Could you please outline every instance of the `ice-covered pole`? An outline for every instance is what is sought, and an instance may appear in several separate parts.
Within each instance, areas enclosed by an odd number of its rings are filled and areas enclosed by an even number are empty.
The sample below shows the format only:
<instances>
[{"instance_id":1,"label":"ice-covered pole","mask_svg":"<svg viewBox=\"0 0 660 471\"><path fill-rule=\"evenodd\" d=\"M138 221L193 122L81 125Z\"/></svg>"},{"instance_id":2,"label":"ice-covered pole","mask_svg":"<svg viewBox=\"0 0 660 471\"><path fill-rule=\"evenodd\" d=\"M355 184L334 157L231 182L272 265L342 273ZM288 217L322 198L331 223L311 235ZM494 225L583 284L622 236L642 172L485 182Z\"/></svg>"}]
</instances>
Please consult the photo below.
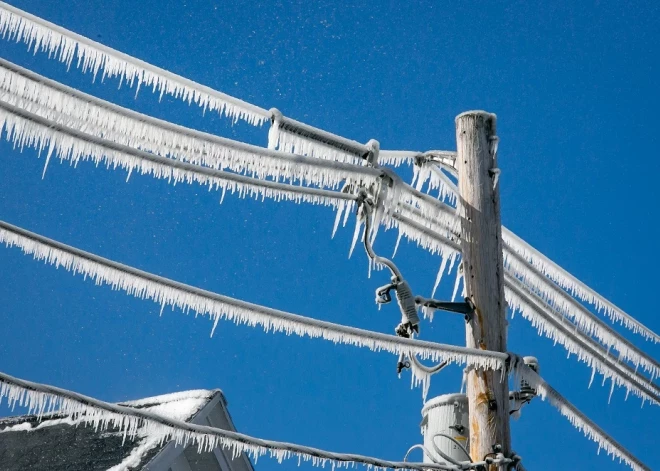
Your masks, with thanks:
<instances>
[{"instance_id":1,"label":"ice-covered pole","mask_svg":"<svg viewBox=\"0 0 660 471\"><path fill-rule=\"evenodd\" d=\"M482 111L468 111L456 117L457 156L456 163L459 180L459 195L458 208L461 221L461 244L463 257L462 261L466 294L476 306L475 312L466 326L466 345L475 348L506 352L506 329L502 243L497 161L496 115ZM478 368L467 368L467 390L470 418L470 453L473 461L480 461L495 451L494 446L499 445L506 457L510 452L509 406L507 377L500 371L488 371ZM497 471L497 466L490 465L490 471Z\"/></svg>"}]
</instances>

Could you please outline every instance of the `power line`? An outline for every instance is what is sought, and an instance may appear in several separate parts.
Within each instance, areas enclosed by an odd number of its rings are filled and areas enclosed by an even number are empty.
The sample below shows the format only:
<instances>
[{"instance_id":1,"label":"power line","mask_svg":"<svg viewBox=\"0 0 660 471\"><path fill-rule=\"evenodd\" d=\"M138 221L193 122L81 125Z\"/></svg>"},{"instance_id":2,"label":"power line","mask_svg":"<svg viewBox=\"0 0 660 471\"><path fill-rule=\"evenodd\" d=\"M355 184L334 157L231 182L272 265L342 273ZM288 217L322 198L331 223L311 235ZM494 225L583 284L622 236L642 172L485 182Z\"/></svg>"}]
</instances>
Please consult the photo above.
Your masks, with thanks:
<instances>
[{"instance_id":1,"label":"power line","mask_svg":"<svg viewBox=\"0 0 660 471\"><path fill-rule=\"evenodd\" d=\"M163 307L167 305L178 308L185 312L192 310L200 314L209 316L216 326L221 318L251 326L262 325L266 331L282 332L315 338L322 338L337 343L365 347L375 351L383 350L395 354L408 353L435 360L447 360L454 363L465 363L486 369L501 368L507 358L508 354L403 338L341 325L285 312L217 294L136 269L63 244L4 222L0 221L0 241L9 247L16 246L37 259L94 280L98 284L105 284L142 299L152 299Z\"/></svg>"},{"instance_id":2,"label":"power line","mask_svg":"<svg viewBox=\"0 0 660 471\"><path fill-rule=\"evenodd\" d=\"M80 160L91 160L98 164L104 161L108 166L124 168L131 174L135 169L143 174L150 174L157 178L164 178L175 183L180 181L195 182L227 191L238 192L242 195L258 195L262 197L336 206L356 199L354 195L340 192L257 179L237 174L191 164L145 152L98 138L58 124L0 100L0 124L4 124L6 135L22 148L27 145L41 150L48 147L45 165L47 166L53 152L62 160L68 160L75 164Z\"/></svg>"},{"instance_id":3,"label":"power line","mask_svg":"<svg viewBox=\"0 0 660 471\"><path fill-rule=\"evenodd\" d=\"M47 410L58 408L61 413L73 416L76 421L92 425L103 430L115 427L129 436L134 437L140 431L174 441L180 445L196 444L201 451L208 451L220 446L236 454L245 453L256 459L267 454L281 463L286 459L293 458L310 462L315 466L323 467L330 462L335 467L349 467L352 463L382 469L406 469L418 471L439 470L457 471L468 467L437 464L389 461L377 458L354 454L337 453L295 444L261 439L240 433L208 426L193 424L170 418L142 408L135 408L109 403L71 391L43 384L22 380L0 372L0 399L7 396L10 406L17 404L27 407L31 413L35 412L40 416Z\"/></svg>"},{"instance_id":4,"label":"power line","mask_svg":"<svg viewBox=\"0 0 660 471\"><path fill-rule=\"evenodd\" d=\"M260 178L272 177L276 180L299 181L320 186L335 187L341 182L348 181L356 184L371 183L381 172L371 168L309 158L266 149L187 128L121 107L66 86L4 60L0 58L0 88L7 92L1 99L7 103L31 112L49 120L108 141L193 163L219 169L226 169Z\"/></svg>"},{"instance_id":5,"label":"power line","mask_svg":"<svg viewBox=\"0 0 660 471\"><path fill-rule=\"evenodd\" d=\"M161 96L165 93L189 102L194 102L205 109L209 108L236 120L241 119L255 125L260 125L270 118L270 112L264 109L239 99L217 91L188 79L130 56L0 1L0 35L10 40L21 41L34 48L35 52L40 49L48 52L49 57L55 57L70 66L76 56L83 72L91 71L96 76L101 69L103 77L117 77L131 85L136 82L138 91L142 84L160 92Z\"/></svg>"}]
</instances>

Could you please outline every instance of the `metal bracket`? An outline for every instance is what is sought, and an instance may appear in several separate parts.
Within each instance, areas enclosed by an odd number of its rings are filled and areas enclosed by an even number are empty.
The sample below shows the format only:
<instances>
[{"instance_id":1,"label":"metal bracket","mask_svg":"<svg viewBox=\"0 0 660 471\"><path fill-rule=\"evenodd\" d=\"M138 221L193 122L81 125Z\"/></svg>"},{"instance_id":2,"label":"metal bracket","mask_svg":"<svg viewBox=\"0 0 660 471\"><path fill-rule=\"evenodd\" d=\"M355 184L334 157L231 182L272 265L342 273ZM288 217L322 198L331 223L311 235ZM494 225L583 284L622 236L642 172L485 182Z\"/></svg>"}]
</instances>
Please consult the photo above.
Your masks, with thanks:
<instances>
[{"instance_id":1,"label":"metal bracket","mask_svg":"<svg viewBox=\"0 0 660 471\"><path fill-rule=\"evenodd\" d=\"M440 301L433 299L424 298L418 295L415 299L415 303L421 306L436 310L441 310L454 313L463 314L465 318L466 322L471 322L476 307L470 298L466 297L464 302L450 302Z\"/></svg>"}]
</instances>

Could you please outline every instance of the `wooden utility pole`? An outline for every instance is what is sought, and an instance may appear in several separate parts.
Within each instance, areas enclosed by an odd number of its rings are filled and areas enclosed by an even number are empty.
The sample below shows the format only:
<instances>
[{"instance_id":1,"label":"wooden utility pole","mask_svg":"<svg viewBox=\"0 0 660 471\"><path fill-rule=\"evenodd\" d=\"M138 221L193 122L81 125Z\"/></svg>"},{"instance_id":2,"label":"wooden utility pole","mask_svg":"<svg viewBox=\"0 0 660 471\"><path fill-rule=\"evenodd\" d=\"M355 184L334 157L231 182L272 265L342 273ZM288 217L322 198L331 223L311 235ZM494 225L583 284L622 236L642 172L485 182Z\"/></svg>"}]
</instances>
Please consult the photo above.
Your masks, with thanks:
<instances>
[{"instance_id":1,"label":"wooden utility pole","mask_svg":"<svg viewBox=\"0 0 660 471\"><path fill-rule=\"evenodd\" d=\"M461 223L462 264L466 294L475 305L476 311L466 328L466 342L468 347L506 352L507 330L503 284L503 262L499 190L496 154L497 150L496 115L482 111L468 111L456 117L457 156L456 163L459 180L459 212ZM467 373L467 389L470 423L469 429L470 453L473 461L482 461L488 453L493 453L493 445L501 445L503 453L508 456L510 452L509 406L507 377L500 371L488 371L470 368ZM497 466L491 466L491 470L497 470Z\"/></svg>"}]
</instances>

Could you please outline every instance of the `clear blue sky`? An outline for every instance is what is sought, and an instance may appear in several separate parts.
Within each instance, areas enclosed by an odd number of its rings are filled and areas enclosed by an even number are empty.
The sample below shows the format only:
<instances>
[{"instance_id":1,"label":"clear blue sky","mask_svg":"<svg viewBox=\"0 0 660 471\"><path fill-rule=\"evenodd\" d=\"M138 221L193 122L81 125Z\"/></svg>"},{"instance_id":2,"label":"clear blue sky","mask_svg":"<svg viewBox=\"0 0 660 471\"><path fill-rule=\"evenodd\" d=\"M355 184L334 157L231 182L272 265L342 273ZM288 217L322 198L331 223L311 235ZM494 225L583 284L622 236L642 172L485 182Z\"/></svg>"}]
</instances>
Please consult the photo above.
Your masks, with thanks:
<instances>
[{"instance_id":1,"label":"clear blue sky","mask_svg":"<svg viewBox=\"0 0 660 471\"><path fill-rule=\"evenodd\" d=\"M105 44L266 108L277 107L292 117L360 141L376 138L388 149L454 149L454 115L478 107L498 114L503 223L657 332L658 249L658 140L659 6L658 2L360 2L340 7L334 2L287 2L14 0L10 3ZM0 268L0 371L116 401L193 388L223 388L239 430L251 435L400 460L409 446L420 442L421 392L410 389L409 376L395 378L395 356L221 323L212 339L208 320L168 310L159 318L159 307L37 263L15 250L1 249ZM125 173L81 164L75 169L52 161L42 181L43 162L32 149L19 153L4 141L0 146L0 219L124 263L227 295L326 320L390 333L400 316L394 306L377 311L372 292L389 278L380 272L367 279L366 257L360 250L348 261L352 226L330 238L334 215L330 209L228 198L195 186L176 185L134 175L127 184ZM650 466L655 466L659 411L616 389L608 406L609 385L587 388L591 371L515 316L509 330L509 349L539 357L545 378ZM108 100L182 124L265 145L267 130L236 125L167 97L160 102L149 91L117 90L117 81L91 84L91 77L2 40L0 56ZM546 469L562 449L571 467L587 470L622 470L547 405L537 400L513 426L513 445L530 469ZM396 259L417 293L430 294L440 260L403 241ZM440 318L423 326L424 338L462 345L465 331L460 318ZM457 391L461 381L458 367L433 378L431 395ZM391 254L396 234L380 234L376 249ZM256 467L262 471L296 468L293 461L282 467L265 458ZM454 277L445 279L438 295L449 296ZM660 348L632 337L657 359Z\"/></svg>"}]
</instances>

